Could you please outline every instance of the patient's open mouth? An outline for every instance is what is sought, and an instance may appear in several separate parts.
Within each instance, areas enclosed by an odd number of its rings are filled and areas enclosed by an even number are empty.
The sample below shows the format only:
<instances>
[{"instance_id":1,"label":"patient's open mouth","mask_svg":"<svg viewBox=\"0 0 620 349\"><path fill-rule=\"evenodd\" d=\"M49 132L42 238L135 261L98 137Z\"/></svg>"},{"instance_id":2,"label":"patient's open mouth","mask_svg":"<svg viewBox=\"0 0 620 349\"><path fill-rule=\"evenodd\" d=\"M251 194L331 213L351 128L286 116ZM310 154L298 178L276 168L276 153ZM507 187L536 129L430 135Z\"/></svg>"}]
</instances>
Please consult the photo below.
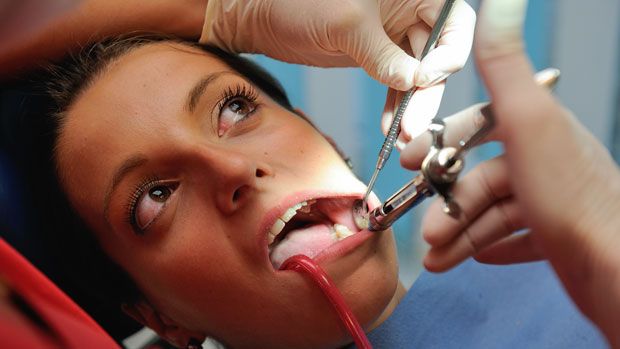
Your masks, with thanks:
<instances>
[{"instance_id":1,"label":"patient's open mouth","mask_svg":"<svg viewBox=\"0 0 620 349\"><path fill-rule=\"evenodd\" d=\"M277 270L283 262L290 257L298 254L302 254L312 258L318 255L329 247L342 240L357 233L359 230L354 223L351 208L356 198L338 198L321 198L300 202L287 209L274 223L268 235L268 244L270 261Z\"/></svg>"}]
</instances>

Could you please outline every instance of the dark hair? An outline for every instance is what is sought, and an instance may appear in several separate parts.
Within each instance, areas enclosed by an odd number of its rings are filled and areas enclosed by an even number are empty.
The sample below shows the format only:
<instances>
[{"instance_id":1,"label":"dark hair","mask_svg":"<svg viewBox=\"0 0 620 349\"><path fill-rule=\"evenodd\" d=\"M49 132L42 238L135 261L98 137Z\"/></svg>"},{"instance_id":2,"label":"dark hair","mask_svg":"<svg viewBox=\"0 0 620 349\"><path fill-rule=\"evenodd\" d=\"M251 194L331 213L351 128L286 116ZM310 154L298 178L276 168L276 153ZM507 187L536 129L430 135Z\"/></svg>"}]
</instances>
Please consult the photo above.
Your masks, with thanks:
<instances>
[{"instance_id":1,"label":"dark hair","mask_svg":"<svg viewBox=\"0 0 620 349\"><path fill-rule=\"evenodd\" d=\"M47 85L47 90L55 103L55 114L60 127L65 112L79 95L83 91L113 62L125 54L141 46L157 43L176 43L199 49L220 59L231 68L247 78L255 85L269 96L277 103L289 110L294 111L284 89L278 81L264 69L251 61L238 55L231 54L216 47L186 41L173 36L162 34L141 34L139 35L127 35L108 38L94 44L82 50L79 54L70 56L68 60L63 63L47 67L51 78Z\"/></svg>"},{"instance_id":2,"label":"dark hair","mask_svg":"<svg viewBox=\"0 0 620 349\"><path fill-rule=\"evenodd\" d=\"M42 129L47 136L47 140L40 150L47 155L49 163L54 181L44 180L51 186L49 198L54 204L52 216L48 219L55 221L50 226L51 240L45 243L53 252L58 254L62 267L52 273L51 277L81 306L97 320L115 339L119 340L125 337L138 327L120 311L120 303L136 301L141 294L129 276L104 253L95 238L81 219L71 209L66 197L60 188L55 161L55 145L63 123L65 113L78 96L102 74L110 64L132 50L148 44L161 43L178 43L199 49L218 58L245 77L275 101L289 110L293 109L284 90L277 80L264 70L249 60L223 51L215 47L198 45L170 36L154 34L108 38L87 47L64 61L49 68L47 79L45 83L47 92L52 99L52 107Z\"/></svg>"}]
</instances>

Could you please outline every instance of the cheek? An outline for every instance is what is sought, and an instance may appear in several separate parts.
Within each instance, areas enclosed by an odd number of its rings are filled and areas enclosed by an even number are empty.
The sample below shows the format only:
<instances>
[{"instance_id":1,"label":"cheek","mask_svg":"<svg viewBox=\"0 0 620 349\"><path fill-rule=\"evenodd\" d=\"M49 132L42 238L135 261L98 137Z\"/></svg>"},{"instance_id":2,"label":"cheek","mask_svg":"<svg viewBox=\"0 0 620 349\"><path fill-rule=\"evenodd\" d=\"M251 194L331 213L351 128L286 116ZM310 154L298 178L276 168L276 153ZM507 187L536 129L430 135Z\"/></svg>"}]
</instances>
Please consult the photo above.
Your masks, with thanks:
<instances>
[{"instance_id":1,"label":"cheek","mask_svg":"<svg viewBox=\"0 0 620 349\"><path fill-rule=\"evenodd\" d=\"M326 138L313 127L300 117L293 121L289 120L289 125L277 129L274 133L274 143L279 145L273 149L282 156L287 158L289 162L295 164L299 169L308 170L314 170L314 172L319 172L324 171L326 165L344 164L342 158Z\"/></svg>"},{"instance_id":2,"label":"cheek","mask_svg":"<svg viewBox=\"0 0 620 349\"><path fill-rule=\"evenodd\" d=\"M217 318L213 314L220 314L226 309L217 309L225 304L232 304L231 296L222 290L243 288L243 280L247 278L243 271L242 261L239 257L221 224L212 217L201 213L198 205L193 211L177 216L173 225L165 234L153 241L145 243L141 252L135 254L141 258L130 264L131 274L150 301L161 311L191 328L200 323L208 324L210 318Z\"/></svg>"}]
</instances>

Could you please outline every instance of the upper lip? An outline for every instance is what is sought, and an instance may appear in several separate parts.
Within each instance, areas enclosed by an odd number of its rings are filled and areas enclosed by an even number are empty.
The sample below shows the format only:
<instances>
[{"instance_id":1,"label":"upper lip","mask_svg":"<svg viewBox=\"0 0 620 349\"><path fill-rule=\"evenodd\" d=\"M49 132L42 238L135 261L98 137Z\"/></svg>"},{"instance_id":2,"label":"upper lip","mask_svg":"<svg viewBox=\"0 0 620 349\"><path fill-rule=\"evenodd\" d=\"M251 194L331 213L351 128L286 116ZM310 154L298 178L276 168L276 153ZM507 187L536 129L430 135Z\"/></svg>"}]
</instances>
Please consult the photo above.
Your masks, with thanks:
<instances>
[{"instance_id":1,"label":"upper lip","mask_svg":"<svg viewBox=\"0 0 620 349\"><path fill-rule=\"evenodd\" d=\"M298 203L314 199L331 198L355 198L360 199L363 197L363 193L357 192L341 192L319 191L302 191L286 196L277 204L272 208L267 211L262 220L257 235L259 247L264 251L266 256L268 252L267 244L269 231L278 218L282 216L287 209Z\"/></svg>"}]
</instances>

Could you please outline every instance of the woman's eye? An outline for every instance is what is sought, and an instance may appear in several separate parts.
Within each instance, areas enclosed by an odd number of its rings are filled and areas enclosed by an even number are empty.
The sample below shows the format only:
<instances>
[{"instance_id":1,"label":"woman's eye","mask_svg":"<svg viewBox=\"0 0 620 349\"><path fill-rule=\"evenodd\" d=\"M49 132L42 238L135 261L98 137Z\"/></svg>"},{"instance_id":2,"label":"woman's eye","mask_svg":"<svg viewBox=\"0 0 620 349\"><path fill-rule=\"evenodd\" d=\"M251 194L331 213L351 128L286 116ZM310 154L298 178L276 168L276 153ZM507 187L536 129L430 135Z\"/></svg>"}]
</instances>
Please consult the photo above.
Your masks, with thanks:
<instances>
[{"instance_id":1,"label":"woman's eye","mask_svg":"<svg viewBox=\"0 0 620 349\"><path fill-rule=\"evenodd\" d=\"M237 123L243 120L252 114L256 109L256 104L244 97L239 96L229 100L223 106L220 111L218 130L218 135L223 136L227 131L229 129Z\"/></svg>"},{"instance_id":2,"label":"woman's eye","mask_svg":"<svg viewBox=\"0 0 620 349\"><path fill-rule=\"evenodd\" d=\"M138 229L144 230L155 221L155 220L161 213L168 200L174 191L174 187L167 185L157 185L144 192L138 200L135 207L134 220Z\"/></svg>"}]
</instances>

